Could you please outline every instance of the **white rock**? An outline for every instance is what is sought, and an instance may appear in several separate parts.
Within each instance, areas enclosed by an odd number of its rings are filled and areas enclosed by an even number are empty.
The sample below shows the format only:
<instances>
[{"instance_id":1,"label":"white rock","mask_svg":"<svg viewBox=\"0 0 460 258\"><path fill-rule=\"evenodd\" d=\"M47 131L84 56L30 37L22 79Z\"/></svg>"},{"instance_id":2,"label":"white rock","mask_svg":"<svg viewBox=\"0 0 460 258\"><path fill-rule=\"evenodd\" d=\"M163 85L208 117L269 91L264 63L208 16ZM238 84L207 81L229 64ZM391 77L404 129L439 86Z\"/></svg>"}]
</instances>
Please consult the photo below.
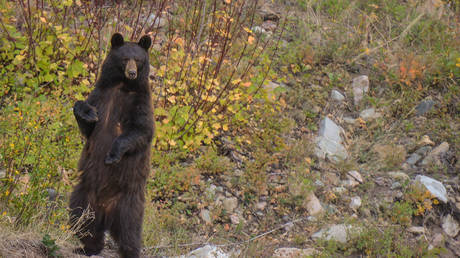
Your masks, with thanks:
<instances>
[{"instance_id":1,"label":"white rock","mask_svg":"<svg viewBox=\"0 0 460 258\"><path fill-rule=\"evenodd\" d=\"M444 154L449 150L449 144L446 142L444 142L435 148L422 160L421 165L426 165L434 163L439 165L440 164L441 164L439 157Z\"/></svg>"},{"instance_id":2,"label":"white rock","mask_svg":"<svg viewBox=\"0 0 460 258\"><path fill-rule=\"evenodd\" d=\"M355 211L361 206L362 202L360 197L358 196L354 196L356 197L352 197L351 200L349 207L353 210L355 210Z\"/></svg>"},{"instance_id":3,"label":"white rock","mask_svg":"<svg viewBox=\"0 0 460 258\"><path fill-rule=\"evenodd\" d=\"M324 228L317 232L312 235L312 239L317 240L315 239L334 240L341 243L346 243L348 239L348 232L353 230L351 225L337 224L339 225L334 225L328 228Z\"/></svg>"},{"instance_id":4,"label":"white rock","mask_svg":"<svg viewBox=\"0 0 460 258\"><path fill-rule=\"evenodd\" d=\"M345 123L349 124L354 125L356 121L357 120L351 117L344 117L343 119Z\"/></svg>"},{"instance_id":5,"label":"white rock","mask_svg":"<svg viewBox=\"0 0 460 258\"><path fill-rule=\"evenodd\" d=\"M295 248L279 248L274 251L274 252L272 256L274 258L295 258L311 256L318 254L318 251L312 248L303 249Z\"/></svg>"},{"instance_id":6,"label":"white rock","mask_svg":"<svg viewBox=\"0 0 460 258\"><path fill-rule=\"evenodd\" d=\"M410 178L406 173L399 171L392 171L387 173L389 177L393 178L394 179L400 181L404 181L402 182L409 180Z\"/></svg>"},{"instance_id":7,"label":"white rock","mask_svg":"<svg viewBox=\"0 0 460 258\"><path fill-rule=\"evenodd\" d=\"M367 121L381 117L381 113L377 112L376 112L374 108L368 108L370 109L366 109L360 112L360 117L365 121Z\"/></svg>"},{"instance_id":8,"label":"white rock","mask_svg":"<svg viewBox=\"0 0 460 258\"><path fill-rule=\"evenodd\" d=\"M205 246L197 249L185 255L179 256L181 258L228 258L231 256L224 252L218 247L210 245Z\"/></svg>"},{"instance_id":9,"label":"white rock","mask_svg":"<svg viewBox=\"0 0 460 258\"><path fill-rule=\"evenodd\" d=\"M307 197L305 200L305 207L309 213L309 215L316 216L324 213L324 210L320 202L313 192L311 192Z\"/></svg>"},{"instance_id":10,"label":"white rock","mask_svg":"<svg viewBox=\"0 0 460 258\"><path fill-rule=\"evenodd\" d=\"M353 178L360 183L363 183L363 179L360 173L354 170L350 171L349 170L347 174Z\"/></svg>"},{"instance_id":11,"label":"white rock","mask_svg":"<svg viewBox=\"0 0 460 258\"><path fill-rule=\"evenodd\" d=\"M148 17L146 25L147 24L149 26L154 26L154 28L160 28L165 26L166 24L166 19L159 17L158 17L154 14L152 14Z\"/></svg>"},{"instance_id":12,"label":"white rock","mask_svg":"<svg viewBox=\"0 0 460 258\"><path fill-rule=\"evenodd\" d=\"M206 209L202 209L200 212L200 216L206 224L211 224L212 222L210 215L210 212Z\"/></svg>"},{"instance_id":13,"label":"white rock","mask_svg":"<svg viewBox=\"0 0 460 258\"><path fill-rule=\"evenodd\" d=\"M230 219L232 223L233 224L237 225L238 224L241 222L243 222L243 219L237 214L231 214L230 217Z\"/></svg>"},{"instance_id":14,"label":"white rock","mask_svg":"<svg viewBox=\"0 0 460 258\"><path fill-rule=\"evenodd\" d=\"M405 162L410 165L414 165L423 157L421 156L420 155L416 153L412 153L409 157Z\"/></svg>"},{"instance_id":15,"label":"white rock","mask_svg":"<svg viewBox=\"0 0 460 258\"><path fill-rule=\"evenodd\" d=\"M319 158L325 159L326 157L335 162L337 162L341 160L345 160L348 156L347 150L345 148L342 144L343 140L342 139L341 134L344 130L339 126L335 124L332 120L326 117L321 121L317 139L316 140L316 144L315 153Z\"/></svg>"},{"instance_id":16,"label":"white rock","mask_svg":"<svg viewBox=\"0 0 460 258\"><path fill-rule=\"evenodd\" d=\"M459 223L449 214L443 218L442 227L445 233L451 237L455 237L459 233L460 229Z\"/></svg>"},{"instance_id":17,"label":"white rock","mask_svg":"<svg viewBox=\"0 0 460 258\"><path fill-rule=\"evenodd\" d=\"M352 85L354 98L354 104L357 105L358 105L364 96L369 90L369 81L368 76L364 75L362 75L353 79Z\"/></svg>"},{"instance_id":18,"label":"white rock","mask_svg":"<svg viewBox=\"0 0 460 258\"><path fill-rule=\"evenodd\" d=\"M266 34L267 32L266 30L259 26L255 26L251 28L252 31L257 34Z\"/></svg>"},{"instance_id":19,"label":"white rock","mask_svg":"<svg viewBox=\"0 0 460 258\"><path fill-rule=\"evenodd\" d=\"M435 197L439 200L445 203L447 203L448 200L446 188L444 187L442 183L436 180L426 176L421 175L417 175L415 179L415 183L422 185Z\"/></svg>"},{"instance_id":20,"label":"white rock","mask_svg":"<svg viewBox=\"0 0 460 258\"><path fill-rule=\"evenodd\" d=\"M353 178L349 176L346 177L349 179L341 181L341 185L348 188L352 188L360 184L359 183L358 181L357 181Z\"/></svg>"},{"instance_id":21,"label":"white rock","mask_svg":"<svg viewBox=\"0 0 460 258\"><path fill-rule=\"evenodd\" d=\"M232 198L227 198L223 200L223 207L227 214L231 213L237 208L238 204L238 199L235 197L230 197Z\"/></svg>"},{"instance_id":22,"label":"white rock","mask_svg":"<svg viewBox=\"0 0 460 258\"><path fill-rule=\"evenodd\" d=\"M263 201L262 202L258 202L256 205L256 209L260 210L264 210L267 205L267 202Z\"/></svg>"},{"instance_id":23,"label":"white rock","mask_svg":"<svg viewBox=\"0 0 460 258\"><path fill-rule=\"evenodd\" d=\"M339 102L343 102L345 99L344 95L342 95L339 91L335 90L332 90L331 95L332 100Z\"/></svg>"},{"instance_id":24,"label":"white rock","mask_svg":"<svg viewBox=\"0 0 460 258\"><path fill-rule=\"evenodd\" d=\"M442 233L437 233L433 238L431 242L433 247L440 247L444 241L444 237Z\"/></svg>"},{"instance_id":25,"label":"white rock","mask_svg":"<svg viewBox=\"0 0 460 258\"><path fill-rule=\"evenodd\" d=\"M426 228L417 226L414 226L410 227L406 230L409 232L416 234L423 234L425 233L425 229Z\"/></svg>"}]
</instances>

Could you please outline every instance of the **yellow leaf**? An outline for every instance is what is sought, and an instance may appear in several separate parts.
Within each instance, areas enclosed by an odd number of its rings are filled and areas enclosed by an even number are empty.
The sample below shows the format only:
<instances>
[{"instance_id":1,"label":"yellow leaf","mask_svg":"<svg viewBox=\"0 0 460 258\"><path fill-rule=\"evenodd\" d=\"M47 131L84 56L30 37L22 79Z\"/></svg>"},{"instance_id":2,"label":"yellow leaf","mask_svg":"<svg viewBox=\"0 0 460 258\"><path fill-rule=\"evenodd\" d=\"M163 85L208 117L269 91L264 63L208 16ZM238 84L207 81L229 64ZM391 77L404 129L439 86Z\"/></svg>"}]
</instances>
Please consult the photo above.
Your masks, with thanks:
<instances>
[{"instance_id":1,"label":"yellow leaf","mask_svg":"<svg viewBox=\"0 0 460 258\"><path fill-rule=\"evenodd\" d=\"M213 128L217 130L221 128L221 125L218 123L214 123L212 126Z\"/></svg>"},{"instance_id":2,"label":"yellow leaf","mask_svg":"<svg viewBox=\"0 0 460 258\"><path fill-rule=\"evenodd\" d=\"M237 84L241 82L241 79L239 78L234 80L230 83L234 84Z\"/></svg>"},{"instance_id":3,"label":"yellow leaf","mask_svg":"<svg viewBox=\"0 0 460 258\"><path fill-rule=\"evenodd\" d=\"M248 33L253 33L253 31L247 27L242 28Z\"/></svg>"},{"instance_id":4,"label":"yellow leaf","mask_svg":"<svg viewBox=\"0 0 460 258\"><path fill-rule=\"evenodd\" d=\"M222 127L222 128L224 131L228 131L228 125L224 124Z\"/></svg>"}]
</instances>

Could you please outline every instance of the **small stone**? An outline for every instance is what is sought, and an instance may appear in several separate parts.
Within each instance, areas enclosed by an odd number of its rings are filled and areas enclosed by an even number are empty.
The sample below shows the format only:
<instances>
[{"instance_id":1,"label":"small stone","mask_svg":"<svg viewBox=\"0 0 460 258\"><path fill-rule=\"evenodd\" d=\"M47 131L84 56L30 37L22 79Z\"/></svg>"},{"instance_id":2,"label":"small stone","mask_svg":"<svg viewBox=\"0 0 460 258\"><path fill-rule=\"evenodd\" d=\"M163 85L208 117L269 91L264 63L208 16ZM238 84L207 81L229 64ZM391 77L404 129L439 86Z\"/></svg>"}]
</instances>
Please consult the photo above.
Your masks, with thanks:
<instances>
[{"instance_id":1,"label":"small stone","mask_svg":"<svg viewBox=\"0 0 460 258\"><path fill-rule=\"evenodd\" d=\"M393 172L388 172L387 175L393 179L396 180L404 182L408 180L410 180L410 178L406 173L399 171L391 171Z\"/></svg>"},{"instance_id":2,"label":"small stone","mask_svg":"<svg viewBox=\"0 0 460 258\"><path fill-rule=\"evenodd\" d=\"M409 227L407 230L408 232L416 234L424 234L425 232L425 228L423 227L415 226L411 226L413 227Z\"/></svg>"},{"instance_id":3,"label":"small stone","mask_svg":"<svg viewBox=\"0 0 460 258\"><path fill-rule=\"evenodd\" d=\"M215 185L211 184L205 191L206 194L208 198L214 198L216 194L216 189L217 187Z\"/></svg>"},{"instance_id":4,"label":"small stone","mask_svg":"<svg viewBox=\"0 0 460 258\"><path fill-rule=\"evenodd\" d=\"M431 244L435 247L441 247L441 245L442 245L444 241L444 237L442 233L437 233L433 238L431 242Z\"/></svg>"},{"instance_id":5,"label":"small stone","mask_svg":"<svg viewBox=\"0 0 460 258\"><path fill-rule=\"evenodd\" d=\"M309 213L309 215L316 216L317 216L324 213L324 210L320 202L313 192L310 192L310 193L305 200L303 205Z\"/></svg>"},{"instance_id":6,"label":"small stone","mask_svg":"<svg viewBox=\"0 0 460 258\"><path fill-rule=\"evenodd\" d=\"M205 223L208 224L212 224L211 215L210 217L210 212L206 209L202 209L200 213L200 216Z\"/></svg>"},{"instance_id":7,"label":"small stone","mask_svg":"<svg viewBox=\"0 0 460 258\"><path fill-rule=\"evenodd\" d=\"M242 220L238 214L232 214L230 215L230 219L232 223L232 224L236 225L240 223L241 221L242 223Z\"/></svg>"},{"instance_id":8,"label":"small stone","mask_svg":"<svg viewBox=\"0 0 460 258\"><path fill-rule=\"evenodd\" d=\"M6 170L4 169L0 169L0 178L4 178L6 175Z\"/></svg>"},{"instance_id":9,"label":"small stone","mask_svg":"<svg viewBox=\"0 0 460 258\"><path fill-rule=\"evenodd\" d=\"M460 229L459 223L449 214L443 218L442 227L445 233L451 237L455 237L459 233Z\"/></svg>"},{"instance_id":10,"label":"small stone","mask_svg":"<svg viewBox=\"0 0 460 258\"><path fill-rule=\"evenodd\" d=\"M360 184L358 183L360 182L358 182L352 178L350 176L349 179L345 180L344 179L341 183L341 185L348 188L352 188Z\"/></svg>"},{"instance_id":11,"label":"small stone","mask_svg":"<svg viewBox=\"0 0 460 258\"><path fill-rule=\"evenodd\" d=\"M449 144L446 142L444 142L442 143L431 151L425 158L421 163L421 165L426 165L434 163L435 164L441 164L440 157L446 153L449 149Z\"/></svg>"},{"instance_id":12,"label":"small stone","mask_svg":"<svg viewBox=\"0 0 460 258\"><path fill-rule=\"evenodd\" d=\"M421 156L420 155L416 153L412 153L406 161L407 164L412 165L414 165L423 157Z\"/></svg>"},{"instance_id":13,"label":"small stone","mask_svg":"<svg viewBox=\"0 0 460 258\"><path fill-rule=\"evenodd\" d=\"M356 197L352 197L351 200L349 207L353 210L355 210L355 211L361 206L362 202L360 197L358 196L354 196Z\"/></svg>"},{"instance_id":14,"label":"small stone","mask_svg":"<svg viewBox=\"0 0 460 258\"><path fill-rule=\"evenodd\" d=\"M148 17L146 25L147 24L149 26L154 26L156 28L160 28L165 26L166 24L166 19L160 18L162 17L158 17L154 14L152 14Z\"/></svg>"},{"instance_id":15,"label":"small stone","mask_svg":"<svg viewBox=\"0 0 460 258\"><path fill-rule=\"evenodd\" d=\"M437 103L430 99L425 99L427 100L423 100L416 108L416 115L418 116L422 116L431 110L432 107Z\"/></svg>"},{"instance_id":16,"label":"small stone","mask_svg":"<svg viewBox=\"0 0 460 258\"><path fill-rule=\"evenodd\" d=\"M318 251L312 248L303 249L295 248L279 248L274 251L274 252L272 256L274 258L295 258L302 257L313 256L318 254Z\"/></svg>"},{"instance_id":17,"label":"small stone","mask_svg":"<svg viewBox=\"0 0 460 258\"><path fill-rule=\"evenodd\" d=\"M381 186L385 186L386 185L386 181L385 178L381 177L378 177L374 179L374 181L377 185Z\"/></svg>"},{"instance_id":18,"label":"small stone","mask_svg":"<svg viewBox=\"0 0 460 258\"><path fill-rule=\"evenodd\" d=\"M362 177L360 173L354 170L350 171L349 170L347 174L360 183L363 183L364 182Z\"/></svg>"},{"instance_id":19,"label":"small stone","mask_svg":"<svg viewBox=\"0 0 460 258\"><path fill-rule=\"evenodd\" d=\"M340 224L338 225L334 225L328 228L325 228L317 232L312 235L312 239L316 240L317 239L334 240L341 243L346 243L348 239L348 231L351 231L352 229L351 225L348 225Z\"/></svg>"},{"instance_id":20,"label":"small stone","mask_svg":"<svg viewBox=\"0 0 460 258\"><path fill-rule=\"evenodd\" d=\"M331 98L333 101L342 102L346 99L345 98L340 92L336 90L332 90L331 94Z\"/></svg>"},{"instance_id":21,"label":"small stone","mask_svg":"<svg viewBox=\"0 0 460 258\"><path fill-rule=\"evenodd\" d=\"M436 180L426 176L421 175L417 175L415 179L416 184L421 185L422 185L435 197L439 200L445 203L447 203L448 200L447 195L447 191L443 184L440 182Z\"/></svg>"},{"instance_id":22,"label":"small stone","mask_svg":"<svg viewBox=\"0 0 460 258\"><path fill-rule=\"evenodd\" d=\"M335 187L331 190L335 193L338 194L342 194L348 191L347 190L345 187Z\"/></svg>"},{"instance_id":23,"label":"small stone","mask_svg":"<svg viewBox=\"0 0 460 258\"><path fill-rule=\"evenodd\" d=\"M349 117L344 117L343 119L345 123L349 124L354 125L356 121L356 119Z\"/></svg>"},{"instance_id":24,"label":"small stone","mask_svg":"<svg viewBox=\"0 0 460 258\"><path fill-rule=\"evenodd\" d=\"M395 182L391 185L390 189L393 190L401 188L402 186L400 182Z\"/></svg>"},{"instance_id":25,"label":"small stone","mask_svg":"<svg viewBox=\"0 0 460 258\"><path fill-rule=\"evenodd\" d=\"M267 34L267 31L261 27L259 26L255 26L250 29L256 34Z\"/></svg>"},{"instance_id":26,"label":"small stone","mask_svg":"<svg viewBox=\"0 0 460 258\"><path fill-rule=\"evenodd\" d=\"M368 76L364 75L362 75L353 79L352 84L354 99L354 103L355 105L359 105L360 102L364 96L369 90L369 81Z\"/></svg>"},{"instance_id":27,"label":"small stone","mask_svg":"<svg viewBox=\"0 0 460 258\"><path fill-rule=\"evenodd\" d=\"M188 254L179 256L179 258L230 258L230 255L229 255L224 252L218 247L210 245L205 246L192 251Z\"/></svg>"},{"instance_id":28,"label":"small stone","mask_svg":"<svg viewBox=\"0 0 460 258\"><path fill-rule=\"evenodd\" d=\"M291 231L294 226L294 223L290 222L288 224L287 222L284 226L285 231L289 232L290 231Z\"/></svg>"},{"instance_id":29,"label":"small stone","mask_svg":"<svg viewBox=\"0 0 460 258\"><path fill-rule=\"evenodd\" d=\"M424 135L421 140L416 144L419 146L424 146L429 145L433 146L436 144L432 141L431 140L428 135Z\"/></svg>"},{"instance_id":30,"label":"small stone","mask_svg":"<svg viewBox=\"0 0 460 258\"><path fill-rule=\"evenodd\" d=\"M414 152L416 153L421 156L422 156L422 157L427 155L432 149L432 147L430 146L424 146L420 148L416 151Z\"/></svg>"},{"instance_id":31,"label":"small stone","mask_svg":"<svg viewBox=\"0 0 460 258\"><path fill-rule=\"evenodd\" d=\"M227 198L223 200L223 207L224 209L227 213L228 214L232 213L237 207L238 205L238 199L235 197L230 197L232 198Z\"/></svg>"},{"instance_id":32,"label":"small stone","mask_svg":"<svg viewBox=\"0 0 460 258\"><path fill-rule=\"evenodd\" d=\"M267 205L267 202L263 201L262 202L258 202L256 205L256 209L259 210L264 210Z\"/></svg>"},{"instance_id":33,"label":"small stone","mask_svg":"<svg viewBox=\"0 0 460 258\"><path fill-rule=\"evenodd\" d=\"M56 200L57 194L56 190L51 188L47 188L49 189L46 189L48 193L48 200L51 201L51 202Z\"/></svg>"},{"instance_id":34,"label":"small stone","mask_svg":"<svg viewBox=\"0 0 460 258\"><path fill-rule=\"evenodd\" d=\"M345 131L341 127L337 125L329 118L325 117L322 121L321 119L320 127L316 141L315 155L320 158L323 159L327 158L334 162L345 160L348 156L348 152L342 144L343 140L341 134Z\"/></svg>"},{"instance_id":35,"label":"small stone","mask_svg":"<svg viewBox=\"0 0 460 258\"><path fill-rule=\"evenodd\" d=\"M366 109L360 112L360 117L365 121L367 121L381 117L381 113L377 112L376 112L374 108L368 108L370 109Z\"/></svg>"},{"instance_id":36,"label":"small stone","mask_svg":"<svg viewBox=\"0 0 460 258\"><path fill-rule=\"evenodd\" d=\"M338 185L340 181L339 177L333 172L325 172L323 175L323 181L327 182L325 183L327 184Z\"/></svg>"}]
</instances>

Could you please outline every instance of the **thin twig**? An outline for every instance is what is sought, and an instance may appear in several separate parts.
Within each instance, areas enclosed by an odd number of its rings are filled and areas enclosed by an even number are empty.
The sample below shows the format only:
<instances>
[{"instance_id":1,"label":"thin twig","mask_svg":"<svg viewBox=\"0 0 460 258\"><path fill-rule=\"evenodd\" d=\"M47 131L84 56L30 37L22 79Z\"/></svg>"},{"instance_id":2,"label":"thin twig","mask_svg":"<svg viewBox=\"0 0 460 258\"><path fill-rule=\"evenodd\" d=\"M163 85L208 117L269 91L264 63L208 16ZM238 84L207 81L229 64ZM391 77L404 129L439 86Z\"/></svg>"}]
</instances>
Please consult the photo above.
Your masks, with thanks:
<instances>
[{"instance_id":1,"label":"thin twig","mask_svg":"<svg viewBox=\"0 0 460 258\"><path fill-rule=\"evenodd\" d=\"M368 51L362 53L357 56L351 60L351 63L353 63L362 57L362 56L370 54L379 49L385 45L389 44L389 43L401 38L403 38L416 23L423 17L425 13L422 13L414 19L406 28L401 34L385 42L384 42L373 48Z\"/></svg>"}]
</instances>

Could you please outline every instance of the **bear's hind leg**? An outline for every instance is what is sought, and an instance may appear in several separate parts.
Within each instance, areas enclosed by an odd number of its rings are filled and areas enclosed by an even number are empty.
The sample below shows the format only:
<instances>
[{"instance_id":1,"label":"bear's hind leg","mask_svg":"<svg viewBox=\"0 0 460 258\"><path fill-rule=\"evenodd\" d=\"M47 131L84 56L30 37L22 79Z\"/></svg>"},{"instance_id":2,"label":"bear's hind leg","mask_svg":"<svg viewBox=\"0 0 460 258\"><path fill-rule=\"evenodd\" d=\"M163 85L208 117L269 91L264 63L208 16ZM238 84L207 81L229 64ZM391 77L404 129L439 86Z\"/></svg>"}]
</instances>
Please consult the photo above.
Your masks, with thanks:
<instances>
[{"instance_id":1,"label":"bear's hind leg","mask_svg":"<svg viewBox=\"0 0 460 258\"><path fill-rule=\"evenodd\" d=\"M86 232L86 234L79 236L80 241L82 242L83 246L82 248L78 248L74 251L77 253L89 256L99 254L102 250L104 246L104 230L97 229L92 232Z\"/></svg>"},{"instance_id":2,"label":"bear's hind leg","mask_svg":"<svg viewBox=\"0 0 460 258\"><path fill-rule=\"evenodd\" d=\"M143 203L140 199L124 197L120 200L114 213L114 219L110 229L111 235L118 245L121 257L126 258L135 258L140 257L141 245L142 224L143 220Z\"/></svg>"},{"instance_id":3,"label":"bear's hind leg","mask_svg":"<svg viewBox=\"0 0 460 258\"><path fill-rule=\"evenodd\" d=\"M73 230L78 230L76 234L84 246L83 248L77 248L74 252L88 256L98 254L100 253L104 246L104 226L102 222L103 220L100 214L95 214L95 218L90 217L81 219L86 209L90 209L89 213L94 210L89 205L87 194L80 186L77 186L71 196L70 201L70 224Z\"/></svg>"}]
</instances>

